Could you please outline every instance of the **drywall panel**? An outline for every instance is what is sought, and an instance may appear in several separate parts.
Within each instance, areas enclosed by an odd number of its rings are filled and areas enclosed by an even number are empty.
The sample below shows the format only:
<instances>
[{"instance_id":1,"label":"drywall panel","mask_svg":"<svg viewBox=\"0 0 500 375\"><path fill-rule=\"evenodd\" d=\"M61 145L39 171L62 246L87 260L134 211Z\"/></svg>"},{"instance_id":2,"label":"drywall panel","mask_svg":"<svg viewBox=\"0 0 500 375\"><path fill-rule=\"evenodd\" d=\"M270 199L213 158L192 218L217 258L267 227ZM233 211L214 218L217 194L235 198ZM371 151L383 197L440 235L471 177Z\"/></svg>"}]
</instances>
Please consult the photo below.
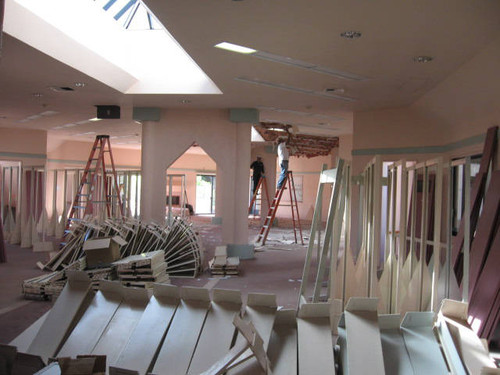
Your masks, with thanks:
<instances>
[{"instance_id":1,"label":"drywall panel","mask_svg":"<svg viewBox=\"0 0 500 375\"><path fill-rule=\"evenodd\" d=\"M28 349L34 338L50 312L50 310L43 315L38 319L17 337L8 344L16 347L19 352L26 352Z\"/></svg>"},{"instance_id":2,"label":"drywall panel","mask_svg":"<svg viewBox=\"0 0 500 375\"><path fill-rule=\"evenodd\" d=\"M108 366L114 366L121 352L127 343L134 329L138 323L149 301L148 293L146 289L138 288L129 288L123 287L123 300L91 353L95 355L106 355Z\"/></svg>"},{"instance_id":3,"label":"drywall panel","mask_svg":"<svg viewBox=\"0 0 500 375\"><path fill-rule=\"evenodd\" d=\"M401 325L401 329L414 372L418 374L436 375L449 373L439 345L433 333L433 323L435 314L432 312L408 312L405 316Z\"/></svg>"},{"instance_id":4,"label":"drywall panel","mask_svg":"<svg viewBox=\"0 0 500 375\"><path fill-rule=\"evenodd\" d=\"M399 327L401 318L399 314L393 315L379 315L379 324L384 362L385 371L387 375L400 375L413 374L413 370L408 353L406 350L405 343Z\"/></svg>"},{"instance_id":5,"label":"drywall panel","mask_svg":"<svg viewBox=\"0 0 500 375\"><path fill-rule=\"evenodd\" d=\"M113 282L101 281L100 289L95 295L92 301L57 355L60 357L74 357L80 354L86 354L91 353L96 344L115 313L119 306L122 300L122 288L120 284Z\"/></svg>"},{"instance_id":6,"label":"drywall panel","mask_svg":"<svg viewBox=\"0 0 500 375\"><path fill-rule=\"evenodd\" d=\"M385 372L381 340L378 322L377 310L378 298L351 298L346 306L346 310L344 314L345 326L345 334L347 357L347 362L344 366L344 373L355 374L384 374Z\"/></svg>"},{"instance_id":7,"label":"drywall panel","mask_svg":"<svg viewBox=\"0 0 500 375\"><path fill-rule=\"evenodd\" d=\"M160 284L154 284L153 289L153 295L150 300L135 329L132 333L127 344L121 353L115 364L116 368L122 368L136 371L140 374L146 374L152 362L156 352L167 330L174 315L179 302L179 289L175 286Z\"/></svg>"},{"instance_id":8,"label":"drywall panel","mask_svg":"<svg viewBox=\"0 0 500 375\"><path fill-rule=\"evenodd\" d=\"M296 375L297 373L298 358L297 353L297 339L298 341L296 314L296 310L278 310L276 314L276 319L271 336L267 353L271 364L271 368L274 375Z\"/></svg>"},{"instance_id":9,"label":"drywall panel","mask_svg":"<svg viewBox=\"0 0 500 375\"><path fill-rule=\"evenodd\" d=\"M180 375L185 375L187 372L210 305L208 290L201 288L190 288L184 287L180 290L182 299L179 304L157 358L153 368L153 373L159 374Z\"/></svg>"},{"instance_id":10,"label":"drywall panel","mask_svg":"<svg viewBox=\"0 0 500 375\"><path fill-rule=\"evenodd\" d=\"M242 301L241 300L241 292L236 290L229 290L213 289L213 299L194 354L189 369L188 374L196 375L208 369L228 352L235 332L235 328L232 322L235 315L240 313Z\"/></svg>"},{"instance_id":11,"label":"drywall panel","mask_svg":"<svg viewBox=\"0 0 500 375\"><path fill-rule=\"evenodd\" d=\"M335 374L335 368L333 352L332 333L330 327L330 304L326 303L312 303L308 304L303 304L300 308L297 320L298 342L298 362L299 374L311 374L309 375Z\"/></svg>"},{"instance_id":12,"label":"drywall panel","mask_svg":"<svg viewBox=\"0 0 500 375\"><path fill-rule=\"evenodd\" d=\"M86 273L81 271L67 271L68 281L43 324L28 349L29 354L39 355L45 362L50 357L54 356L73 323L74 319L90 292L90 281Z\"/></svg>"}]
</instances>

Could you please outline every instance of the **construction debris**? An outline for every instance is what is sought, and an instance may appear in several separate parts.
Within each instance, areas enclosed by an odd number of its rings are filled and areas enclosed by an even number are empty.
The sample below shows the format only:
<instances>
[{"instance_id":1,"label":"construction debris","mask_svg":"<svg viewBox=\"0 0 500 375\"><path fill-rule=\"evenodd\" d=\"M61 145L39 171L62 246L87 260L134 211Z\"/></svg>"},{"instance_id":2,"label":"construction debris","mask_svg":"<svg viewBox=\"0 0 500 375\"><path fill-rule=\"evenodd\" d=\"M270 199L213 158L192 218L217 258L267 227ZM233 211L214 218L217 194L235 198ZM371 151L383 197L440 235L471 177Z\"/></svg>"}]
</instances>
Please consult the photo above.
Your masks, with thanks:
<instances>
[{"instance_id":1,"label":"construction debris","mask_svg":"<svg viewBox=\"0 0 500 375\"><path fill-rule=\"evenodd\" d=\"M100 280L114 280L118 278L126 285L150 287L153 282L169 283L168 275L176 277L196 277L202 269L203 253L201 242L198 235L189 224L176 217L170 226L161 226L155 223L145 224L135 220L120 221L108 220L99 225L92 222L82 221L68 232L66 242L60 251L45 264L38 264L40 268L52 271L52 273L23 281L23 293L26 298L48 299L57 297L65 284L67 270L85 270L90 278L94 289L98 289ZM131 266L129 271L124 271L119 275L115 274L117 266L110 263L117 258L133 262ZM145 263L141 266L135 263L138 259ZM126 267L119 261L120 267Z\"/></svg>"},{"instance_id":2,"label":"construction debris","mask_svg":"<svg viewBox=\"0 0 500 375\"><path fill-rule=\"evenodd\" d=\"M226 246L218 246L215 250L215 255L213 259L209 261L209 268L212 275L220 275L224 276L229 275L239 275L239 269L240 259L237 257L227 257L227 250Z\"/></svg>"}]
</instances>

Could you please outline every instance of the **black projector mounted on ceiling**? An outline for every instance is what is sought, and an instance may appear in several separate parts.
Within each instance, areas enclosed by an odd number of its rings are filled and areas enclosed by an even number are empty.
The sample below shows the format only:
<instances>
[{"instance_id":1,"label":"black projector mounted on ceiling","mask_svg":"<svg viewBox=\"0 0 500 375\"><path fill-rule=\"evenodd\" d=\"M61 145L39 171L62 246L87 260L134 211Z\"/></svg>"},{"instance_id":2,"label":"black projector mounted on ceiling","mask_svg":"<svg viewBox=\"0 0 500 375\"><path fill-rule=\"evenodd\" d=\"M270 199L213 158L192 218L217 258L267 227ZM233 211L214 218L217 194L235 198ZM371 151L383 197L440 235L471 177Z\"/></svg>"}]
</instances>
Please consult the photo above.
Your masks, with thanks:
<instances>
[{"instance_id":1,"label":"black projector mounted on ceiling","mask_svg":"<svg viewBox=\"0 0 500 375\"><path fill-rule=\"evenodd\" d=\"M96 105L97 109L97 116L95 116L99 119L120 119L120 106L112 105Z\"/></svg>"}]
</instances>

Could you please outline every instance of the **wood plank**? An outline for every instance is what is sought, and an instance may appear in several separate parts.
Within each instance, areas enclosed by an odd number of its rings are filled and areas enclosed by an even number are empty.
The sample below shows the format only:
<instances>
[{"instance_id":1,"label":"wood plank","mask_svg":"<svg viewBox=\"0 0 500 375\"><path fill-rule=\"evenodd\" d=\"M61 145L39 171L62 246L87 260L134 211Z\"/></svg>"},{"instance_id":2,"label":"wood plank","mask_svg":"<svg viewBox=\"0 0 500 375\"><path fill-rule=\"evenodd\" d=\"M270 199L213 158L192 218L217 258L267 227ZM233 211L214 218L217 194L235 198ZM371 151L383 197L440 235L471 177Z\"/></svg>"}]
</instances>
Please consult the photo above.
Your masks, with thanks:
<instances>
[{"instance_id":1,"label":"wood plank","mask_svg":"<svg viewBox=\"0 0 500 375\"><path fill-rule=\"evenodd\" d=\"M179 303L180 295L180 291L178 287L170 285L158 284L154 284L153 289L153 295L148 304L137 325L131 335L128 342L118 358L114 366L110 366L110 373L112 374L112 367L137 371L138 374L145 375L151 365L156 352L170 324Z\"/></svg>"},{"instance_id":2,"label":"wood plank","mask_svg":"<svg viewBox=\"0 0 500 375\"><path fill-rule=\"evenodd\" d=\"M413 371L408 353L406 350L404 340L399 328L401 318L399 314L394 314L390 315L379 315L379 324L384 362L385 371L387 375L400 375L413 374Z\"/></svg>"},{"instance_id":3,"label":"wood plank","mask_svg":"<svg viewBox=\"0 0 500 375\"><path fill-rule=\"evenodd\" d=\"M75 318L84 302L87 298L90 292L90 281L86 273L81 271L67 271L68 281L61 294L55 303L49 314L28 349L29 354L39 355L45 362L50 357L54 356L71 327Z\"/></svg>"},{"instance_id":4,"label":"wood plank","mask_svg":"<svg viewBox=\"0 0 500 375\"><path fill-rule=\"evenodd\" d=\"M433 332L433 323L435 314L432 312L407 312L401 325L406 348L408 352L415 374L424 374L431 375L448 374L447 366Z\"/></svg>"},{"instance_id":5,"label":"wood plank","mask_svg":"<svg viewBox=\"0 0 500 375\"><path fill-rule=\"evenodd\" d=\"M192 360L187 374L199 374L207 370L228 352L235 332L235 328L232 322L235 315L240 314L242 302L241 297L241 292L236 290L230 290L214 289L212 302Z\"/></svg>"},{"instance_id":6,"label":"wood plank","mask_svg":"<svg viewBox=\"0 0 500 375\"><path fill-rule=\"evenodd\" d=\"M469 285L469 294L470 296L473 292L488 255L489 249L495 235L496 224L500 205L500 171L495 171L492 174L489 186L485 196L484 206L478 221L476 231L470 252Z\"/></svg>"},{"instance_id":7,"label":"wood plank","mask_svg":"<svg viewBox=\"0 0 500 375\"><path fill-rule=\"evenodd\" d=\"M101 289L95 295L91 303L71 333L61 349L57 354L58 357L74 357L79 354L86 354L91 353L122 301L123 295L122 286L116 282L106 281L101 281Z\"/></svg>"},{"instance_id":8,"label":"wood plank","mask_svg":"<svg viewBox=\"0 0 500 375\"><path fill-rule=\"evenodd\" d=\"M278 310L276 313L276 317L267 352L272 368L271 368L274 375L296 375L298 370L298 354L297 356L298 340L296 314L295 310L288 309L286 310Z\"/></svg>"},{"instance_id":9,"label":"wood plank","mask_svg":"<svg viewBox=\"0 0 500 375\"><path fill-rule=\"evenodd\" d=\"M276 296L273 294L249 293L247 300L247 305L245 309L245 314L243 318L247 321L251 321L264 342L264 349L267 350L269 343L277 309L276 300ZM228 371L227 375L233 375L237 374L241 375L246 374L253 375L263 373L256 359L254 358L247 359L253 355L250 349L244 352L237 362L243 362ZM239 333L235 345L244 340L244 338Z\"/></svg>"},{"instance_id":10,"label":"wood plank","mask_svg":"<svg viewBox=\"0 0 500 375\"><path fill-rule=\"evenodd\" d=\"M153 373L164 373L167 368L169 375L186 375L201 331L209 308L210 302L209 294L207 289L201 288L181 287L181 299L157 358L153 368Z\"/></svg>"},{"instance_id":11,"label":"wood plank","mask_svg":"<svg viewBox=\"0 0 500 375\"><path fill-rule=\"evenodd\" d=\"M123 287L123 299L111 320L107 326L93 350L90 354L97 355L106 355L108 367L116 364L117 359L127 343L134 329L138 323L149 301L148 290L137 288L127 288Z\"/></svg>"},{"instance_id":12,"label":"wood plank","mask_svg":"<svg viewBox=\"0 0 500 375\"><path fill-rule=\"evenodd\" d=\"M488 337L488 333L486 327L491 325L490 321L495 318L490 315L495 315L495 300L500 289L500 277L497 276L500 269L500 231L497 231L489 252L484 268L479 277L475 288L471 296L469 307L469 314L472 318L471 324L479 329L476 331L483 337ZM493 325L493 329L496 327Z\"/></svg>"},{"instance_id":13,"label":"wood plank","mask_svg":"<svg viewBox=\"0 0 500 375\"><path fill-rule=\"evenodd\" d=\"M471 205L472 205L470 214L471 230L472 234L474 232L481 205L487 175L490 163L492 160L495 153L496 143L496 137L498 129L498 126L488 128L487 132L482 155L479 172L475 177L471 195ZM463 260L461 251L463 246L465 234L465 220L462 219L460 223L459 231L453 242L452 253L452 265L454 268L457 275L457 279L461 282L462 260Z\"/></svg>"},{"instance_id":14,"label":"wood plank","mask_svg":"<svg viewBox=\"0 0 500 375\"><path fill-rule=\"evenodd\" d=\"M26 352L28 349L34 338L50 312L50 310L43 315L18 336L8 344L14 346L15 346L19 352Z\"/></svg>"},{"instance_id":15,"label":"wood plank","mask_svg":"<svg viewBox=\"0 0 500 375\"><path fill-rule=\"evenodd\" d=\"M298 373L312 375L335 374L335 368L333 351L332 334L330 327L330 303L309 303L301 305L297 320L298 350Z\"/></svg>"},{"instance_id":16,"label":"wood plank","mask_svg":"<svg viewBox=\"0 0 500 375\"><path fill-rule=\"evenodd\" d=\"M347 366L347 370L349 374L384 374L385 372L383 355L377 313L378 298L351 298L346 306L344 315L345 323L347 362L344 366L344 374Z\"/></svg>"}]
</instances>

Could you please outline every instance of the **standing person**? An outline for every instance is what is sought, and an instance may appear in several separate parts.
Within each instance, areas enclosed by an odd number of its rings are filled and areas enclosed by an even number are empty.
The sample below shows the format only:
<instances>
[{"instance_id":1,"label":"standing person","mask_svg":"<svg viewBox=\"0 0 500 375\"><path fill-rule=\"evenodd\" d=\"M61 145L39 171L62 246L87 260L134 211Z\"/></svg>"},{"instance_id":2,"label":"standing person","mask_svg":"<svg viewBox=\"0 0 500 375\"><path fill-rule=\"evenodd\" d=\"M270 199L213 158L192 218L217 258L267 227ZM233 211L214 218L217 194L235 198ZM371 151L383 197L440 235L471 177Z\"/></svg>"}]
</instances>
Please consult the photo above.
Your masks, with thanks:
<instances>
[{"instance_id":1,"label":"standing person","mask_svg":"<svg viewBox=\"0 0 500 375\"><path fill-rule=\"evenodd\" d=\"M254 196L255 194L259 180L260 180L261 176L263 176L265 172L264 165L260 156L257 156L256 160L251 164L250 168L251 168L253 172L252 179L253 184L252 185L252 190Z\"/></svg>"},{"instance_id":2,"label":"standing person","mask_svg":"<svg viewBox=\"0 0 500 375\"><path fill-rule=\"evenodd\" d=\"M278 145L277 150L278 154L278 158L281 169L281 171L277 185L277 189L281 189L282 186L285 179L287 175L289 163L289 151L288 151L285 139L279 137L277 141Z\"/></svg>"}]
</instances>

